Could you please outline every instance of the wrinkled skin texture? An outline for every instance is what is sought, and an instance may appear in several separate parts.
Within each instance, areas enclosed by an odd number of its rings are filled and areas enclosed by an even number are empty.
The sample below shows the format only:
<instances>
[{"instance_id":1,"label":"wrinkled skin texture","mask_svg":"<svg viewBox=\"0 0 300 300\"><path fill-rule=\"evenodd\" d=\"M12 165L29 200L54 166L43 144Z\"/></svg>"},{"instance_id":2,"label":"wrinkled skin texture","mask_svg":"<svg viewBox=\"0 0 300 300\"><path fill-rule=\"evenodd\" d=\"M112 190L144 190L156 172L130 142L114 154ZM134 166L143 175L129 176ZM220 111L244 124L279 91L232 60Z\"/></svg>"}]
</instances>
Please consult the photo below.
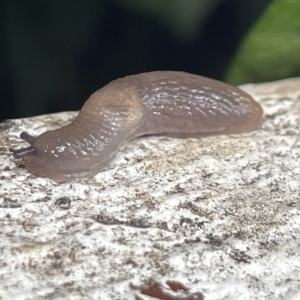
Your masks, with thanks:
<instances>
[{"instance_id":1,"label":"wrinkled skin texture","mask_svg":"<svg viewBox=\"0 0 300 300\"><path fill-rule=\"evenodd\" d=\"M25 158L26 168L34 175L50 178L57 182L64 182L79 178L89 178L95 175L112 160L120 146L125 142L138 136L149 134L165 134L180 137L198 137L210 135L249 132L259 127L263 113L261 106L249 95L238 88L204 77L183 72L167 71L158 71L129 76L113 81L90 96L82 108L77 118L70 124L60 129L46 132L35 138L24 132L20 134L22 138L29 142L30 147L18 150L12 150L15 158Z\"/></svg>"}]
</instances>

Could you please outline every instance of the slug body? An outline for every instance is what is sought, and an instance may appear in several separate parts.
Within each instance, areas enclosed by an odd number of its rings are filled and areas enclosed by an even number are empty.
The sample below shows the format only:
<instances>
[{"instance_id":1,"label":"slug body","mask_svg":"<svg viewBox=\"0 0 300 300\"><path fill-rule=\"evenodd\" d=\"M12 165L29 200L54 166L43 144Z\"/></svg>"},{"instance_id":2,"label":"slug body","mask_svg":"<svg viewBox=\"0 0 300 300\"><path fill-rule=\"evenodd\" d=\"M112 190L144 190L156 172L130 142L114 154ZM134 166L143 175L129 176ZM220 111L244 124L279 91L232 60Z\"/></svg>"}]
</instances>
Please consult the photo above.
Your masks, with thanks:
<instances>
[{"instance_id":1,"label":"slug body","mask_svg":"<svg viewBox=\"0 0 300 300\"><path fill-rule=\"evenodd\" d=\"M263 113L261 106L249 95L238 88L209 78L182 72L168 71L157 71L124 77L113 81L91 95L82 108L77 118L70 124L60 129L46 132L35 138L24 132L20 136L30 143L30 147L12 151L15 158L25 157L26 168L34 175L50 178L57 182L65 182L77 178L89 178L96 174L113 159L119 147L125 142L136 137L147 134L164 134L181 137L198 136L247 132L256 129L260 124Z\"/></svg>"}]
</instances>

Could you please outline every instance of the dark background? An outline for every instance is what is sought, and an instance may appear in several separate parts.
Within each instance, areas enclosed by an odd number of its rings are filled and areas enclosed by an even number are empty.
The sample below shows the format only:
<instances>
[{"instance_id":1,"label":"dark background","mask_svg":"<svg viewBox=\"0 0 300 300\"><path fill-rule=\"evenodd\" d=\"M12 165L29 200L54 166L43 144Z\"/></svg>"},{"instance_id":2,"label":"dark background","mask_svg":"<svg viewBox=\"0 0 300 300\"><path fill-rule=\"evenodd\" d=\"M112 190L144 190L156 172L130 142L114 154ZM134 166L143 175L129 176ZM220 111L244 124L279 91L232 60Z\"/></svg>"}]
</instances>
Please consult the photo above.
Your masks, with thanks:
<instances>
[{"instance_id":1,"label":"dark background","mask_svg":"<svg viewBox=\"0 0 300 300\"><path fill-rule=\"evenodd\" d=\"M47 1L35 0L12 0L0 2L0 97L1 101L0 120L68 110L78 110L90 94L112 80L126 75L155 70L181 70L218 79L222 78L242 38L271 1L267 0L254 1L250 0L202 0L204 6L197 10L195 1L172 0L144 1L137 2L133 0L116 1L94 0L51 0Z\"/></svg>"}]
</instances>

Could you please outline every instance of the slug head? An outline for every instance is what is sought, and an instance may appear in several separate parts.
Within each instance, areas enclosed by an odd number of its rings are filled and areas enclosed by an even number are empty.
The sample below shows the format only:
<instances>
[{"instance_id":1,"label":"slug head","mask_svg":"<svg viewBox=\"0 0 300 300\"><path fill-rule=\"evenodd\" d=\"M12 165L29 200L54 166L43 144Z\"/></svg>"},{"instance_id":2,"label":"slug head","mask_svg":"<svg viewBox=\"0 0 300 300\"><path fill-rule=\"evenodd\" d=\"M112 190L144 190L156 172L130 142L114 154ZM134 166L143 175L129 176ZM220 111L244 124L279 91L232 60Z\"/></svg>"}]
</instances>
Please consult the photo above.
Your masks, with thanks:
<instances>
[{"instance_id":1,"label":"slug head","mask_svg":"<svg viewBox=\"0 0 300 300\"><path fill-rule=\"evenodd\" d=\"M17 159L23 159L25 164L25 168L31 173L36 176L47 177L59 183L65 182L70 180L69 176L65 174L57 168L51 159L45 155L43 149L38 149L40 148L37 142L38 138L32 136L25 132L22 132L20 136L23 140L27 141L31 146L23 148L17 150L11 149L9 150L13 153L13 157Z\"/></svg>"},{"instance_id":2,"label":"slug head","mask_svg":"<svg viewBox=\"0 0 300 300\"><path fill-rule=\"evenodd\" d=\"M25 132L21 132L21 138L29 143L30 146L16 150L14 149L10 149L15 159L23 159L26 169L32 174L36 176L49 178L58 183L67 182L78 178L87 179L97 174L114 156L115 152L105 156L109 157L104 160L100 150L99 156L87 155L85 144L79 139L75 139L71 136L69 131L64 135L64 128L60 130L60 137L57 136L57 130L45 132L36 138Z\"/></svg>"}]
</instances>

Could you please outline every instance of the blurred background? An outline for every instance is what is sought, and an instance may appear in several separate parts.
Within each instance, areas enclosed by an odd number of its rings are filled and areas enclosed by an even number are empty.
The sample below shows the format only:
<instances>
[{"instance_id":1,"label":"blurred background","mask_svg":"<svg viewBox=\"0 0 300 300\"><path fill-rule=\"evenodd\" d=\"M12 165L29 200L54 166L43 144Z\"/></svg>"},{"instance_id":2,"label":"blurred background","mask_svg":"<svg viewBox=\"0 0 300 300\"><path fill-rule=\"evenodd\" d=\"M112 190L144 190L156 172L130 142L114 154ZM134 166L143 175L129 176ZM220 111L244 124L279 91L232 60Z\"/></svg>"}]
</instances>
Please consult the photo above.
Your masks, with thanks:
<instances>
[{"instance_id":1,"label":"blurred background","mask_svg":"<svg viewBox=\"0 0 300 300\"><path fill-rule=\"evenodd\" d=\"M0 120L70 110L79 110L90 94L112 80L131 74L156 70L180 70L203 75L225 81L235 85L244 83L268 81L300 75L300 0L187 0L63 0L51 0L47 1L35 0L0 0Z\"/></svg>"}]
</instances>

